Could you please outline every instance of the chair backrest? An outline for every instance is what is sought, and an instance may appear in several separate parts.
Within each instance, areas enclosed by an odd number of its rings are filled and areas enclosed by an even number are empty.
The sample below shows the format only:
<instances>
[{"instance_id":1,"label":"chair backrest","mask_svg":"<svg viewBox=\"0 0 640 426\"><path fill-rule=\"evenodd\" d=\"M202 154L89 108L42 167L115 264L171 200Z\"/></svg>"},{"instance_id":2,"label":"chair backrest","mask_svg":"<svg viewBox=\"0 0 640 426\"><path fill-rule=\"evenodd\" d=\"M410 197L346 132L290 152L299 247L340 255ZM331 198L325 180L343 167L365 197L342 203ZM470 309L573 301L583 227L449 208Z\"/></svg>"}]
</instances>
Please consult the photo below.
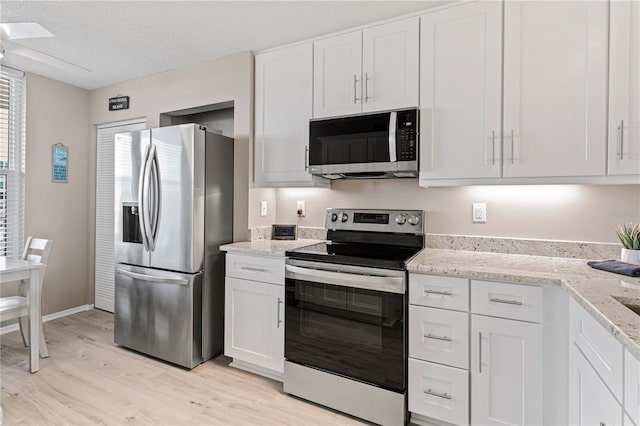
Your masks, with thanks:
<instances>
[{"instance_id":1,"label":"chair backrest","mask_svg":"<svg viewBox=\"0 0 640 426\"><path fill-rule=\"evenodd\" d=\"M26 241L24 250L21 258L27 260L33 260L45 264L47 263L53 242L52 240L43 239L39 238L34 238L30 236Z\"/></svg>"}]
</instances>

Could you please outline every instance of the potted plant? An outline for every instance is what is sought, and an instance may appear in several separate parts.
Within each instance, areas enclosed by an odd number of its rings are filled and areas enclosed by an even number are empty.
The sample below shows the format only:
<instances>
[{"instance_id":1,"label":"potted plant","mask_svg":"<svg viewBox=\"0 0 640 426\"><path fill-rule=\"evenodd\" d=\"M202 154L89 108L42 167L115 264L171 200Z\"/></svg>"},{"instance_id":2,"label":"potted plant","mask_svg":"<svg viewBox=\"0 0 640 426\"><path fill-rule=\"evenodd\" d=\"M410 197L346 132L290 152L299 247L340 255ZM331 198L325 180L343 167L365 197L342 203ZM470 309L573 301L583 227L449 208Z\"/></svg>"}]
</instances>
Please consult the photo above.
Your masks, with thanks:
<instances>
[{"instance_id":1,"label":"potted plant","mask_svg":"<svg viewBox=\"0 0 640 426\"><path fill-rule=\"evenodd\" d=\"M621 260L624 262L636 264L640 264L640 224L627 223L623 225L618 225L615 230L617 235L623 246L621 250Z\"/></svg>"}]
</instances>

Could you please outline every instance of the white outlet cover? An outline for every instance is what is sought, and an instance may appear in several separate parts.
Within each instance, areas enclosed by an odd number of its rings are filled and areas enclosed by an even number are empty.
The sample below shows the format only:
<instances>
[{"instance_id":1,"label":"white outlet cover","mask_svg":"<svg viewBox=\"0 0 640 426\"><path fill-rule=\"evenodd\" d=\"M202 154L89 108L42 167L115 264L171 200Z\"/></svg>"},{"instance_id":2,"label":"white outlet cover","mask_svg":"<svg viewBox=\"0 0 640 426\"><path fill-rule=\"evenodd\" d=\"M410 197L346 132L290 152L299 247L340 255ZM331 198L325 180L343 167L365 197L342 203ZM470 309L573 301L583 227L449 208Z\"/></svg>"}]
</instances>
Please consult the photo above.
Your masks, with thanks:
<instances>
[{"instance_id":1,"label":"white outlet cover","mask_svg":"<svg viewBox=\"0 0 640 426\"><path fill-rule=\"evenodd\" d=\"M300 217L304 217L306 213L306 205L305 201L297 201L297 205L296 210L301 212L301 213L297 215Z\"/></svg>"},{"instance_id":2,"label":"white outlet cover","mask_svg":"<svg viewBox=\"0 0 640 426\"><path fill-rule=\"evenodd\" d=\"M487 220L486 215L486 203L472 203L472 222L477 223L486 223Z\"/></svg>"},{"instance_id":3,"label":"white outlet cover","mask_svg":"<svg viewBox=\"0 0 640 426\"><path fill-rule=\"evenodd\" d=\"M262 200L260 204L260 216L265 217L263 216L267 216L268 212L267 207L267 201Z\"/></svg>"}]
</instances>

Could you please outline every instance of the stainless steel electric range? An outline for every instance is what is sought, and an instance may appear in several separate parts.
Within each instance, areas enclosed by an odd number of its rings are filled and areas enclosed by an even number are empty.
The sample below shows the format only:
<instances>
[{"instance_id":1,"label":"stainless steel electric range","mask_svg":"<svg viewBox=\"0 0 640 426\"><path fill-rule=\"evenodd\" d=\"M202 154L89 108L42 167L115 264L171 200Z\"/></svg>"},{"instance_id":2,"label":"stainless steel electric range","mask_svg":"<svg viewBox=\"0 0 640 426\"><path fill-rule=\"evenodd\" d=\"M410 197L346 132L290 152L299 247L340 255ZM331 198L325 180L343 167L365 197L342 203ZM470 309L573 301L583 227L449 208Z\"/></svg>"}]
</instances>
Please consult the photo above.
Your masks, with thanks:
<instances>
[{"instance_id":1,"label":"stainless steel electric range","mask_svg":"<svg viewBox=\"0 0 640 426\"><path fill-rule=\"evenodd\" d=\"M379 424L400 425L406 423L407 315L407 282L406 262L424 247L423 211L410 210L328 209L326 219L328 241L287 252L285 283L286 290L284 391L291 394Z\"/></svg>"}]
</instances>

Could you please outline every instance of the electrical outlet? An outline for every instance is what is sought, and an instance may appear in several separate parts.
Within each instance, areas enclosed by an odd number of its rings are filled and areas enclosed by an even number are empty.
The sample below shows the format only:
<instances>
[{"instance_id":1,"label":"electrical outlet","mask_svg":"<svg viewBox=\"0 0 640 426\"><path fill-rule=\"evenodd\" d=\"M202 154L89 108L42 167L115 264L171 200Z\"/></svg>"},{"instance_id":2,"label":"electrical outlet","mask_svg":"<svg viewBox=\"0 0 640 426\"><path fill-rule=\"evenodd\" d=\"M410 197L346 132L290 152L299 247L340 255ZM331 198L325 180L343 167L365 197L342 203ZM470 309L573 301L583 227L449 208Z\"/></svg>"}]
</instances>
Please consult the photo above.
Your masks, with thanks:
<instances>
[{"instance_id":1,"label":"electrical outlet","mask_svg":"<svg viewBox=\"0 0 640 426\"><path fill-rule=\"evenodd\" d=\"M263 200L260 204L260 216L265 217L263 216L267 216L268 212L267 207L267 201Z\"/></svg>"},{"instance_id":2,"label":"electrical outlet","mask_svg":"<svg viewBox=\"0 0 640 426\"><path fill-rule=\"evenodd\" d=\"M487 222L486 213L486 203L472 203L472 222L477 223L485 223Z\"/></svg>"},{"instance_id":3,"label":"electrical outlet","mask_svg":"<svg viewBox=\"0 0 640 426\"><path fill-rule=\"evenodd\" d=\"M300 217L304 217L306 214L306 210L305 201L297 201L297 216Z\"/></svg>"}]
</instances>

